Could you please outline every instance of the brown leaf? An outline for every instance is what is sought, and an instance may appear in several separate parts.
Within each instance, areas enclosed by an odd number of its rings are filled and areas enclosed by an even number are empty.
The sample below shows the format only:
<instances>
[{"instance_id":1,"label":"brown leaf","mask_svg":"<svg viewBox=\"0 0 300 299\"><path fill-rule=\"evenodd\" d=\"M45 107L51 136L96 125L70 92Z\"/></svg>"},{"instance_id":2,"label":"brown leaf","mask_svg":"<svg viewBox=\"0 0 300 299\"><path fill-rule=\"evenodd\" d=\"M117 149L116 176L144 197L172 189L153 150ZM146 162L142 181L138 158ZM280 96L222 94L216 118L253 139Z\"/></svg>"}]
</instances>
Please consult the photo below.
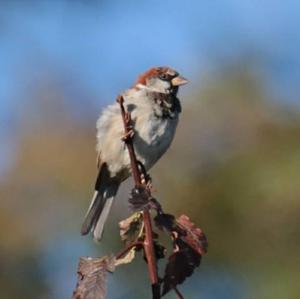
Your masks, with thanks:
<instances>
[{"instance_id":1,"label":"brown leaf","mask_svg":"<svg viewBox=\"0 0 300 299\"><path fill-rule=\"evenodd\" d=\"M78 269L78 280L75 291L74 290L72 299L105 299L106 295L107 272L113 272L115 268L115 260L113 256L104 256L106 257L99 258L81 257L79 262Z\"/></svg>"},{"instance_id":2,"label":"brown leaf","mask_svg":"<svg viewBox=\"0 0 300 299\"><path fill-rule=\"evenodd\" d=\"M201 229L196 227L195 226L186 215L182 215L176 219L174 224L172 224L172 219L170 216L159 219L159 223L166 229L172 232L174 243L174 252L169 258L167 263L163 280L163 295L167 294L171 289L175 289L177 285L182 283L187 277L191 276L195 268L199 266L203 254L207 253L207 240Z\"/></svg>"},{"instance_id":3,"label":"brown leaf","mask_svg":"<svg viewBox=\"0 0 300 299\"><path fill-rule=\"evenodd\" d=\"M156 261L159 261L157 260L165 258L167 252L166 248L162 245L160 244L158 240L153 240L153 244L155 256ZM147 263L148 263L146 253L145 255L145 250L143 253L143 257L146 262Z\"/></svg>"},{"instance_id":4,"label":"brown leaf","mask_svg":"<svg viewBox=\"0 0 300 299\"><path fill-rule=\"evenodd\" d=\"M116 259L115 264L117 266L125 264L131 263L135 257L136 248L134 247L128 251L123 257Z\"/></svg>"},{"instance_id":5,"label":"brown leaf","mask_svg":"<svg viewBox=\"0 0 300 299\"><path fill-rule=\"evenodd\" d=\"M158 213L154 218L155 225L161 230L165 230L164 229L168 231L172 231L174 228L175 222L175 218L173 215L164 213Z\"/></svg>"},{"instance_id":6,"label":"brown leaf","mask_svg":"<svg viewBox=\"0 0 300 299\"><path fill-rule=\"evenodd\" d=\"M186 278L192 275L194 269L200 265L201 257L197 252L195 252L193 248L186 244L181 240L177 240L176 248L177 248L169 258L166 266L165 273L163 280L163 290L162 295L164 295L172 289L176 288L177 285L183 283Z\"/></svg>"},{"instance_id":7,"label":"brown leaf","mask_svg":"<svg viewBox=\"0 0 300 299\"><path fill-rule=\"evenodd\" d=\"M136 187L132 189L130 198L129 199L129 205L131 210L134 211L140 211L149 206L150 204L151 196L149 192L145 187L141 186L140 187Z\"/></svg>"},{"instance_id":8,"label":"brown leaf","mask_svg":"<svg viewBox=\"0 0 300 299\"><path fill-rule=\"evenodd\" d=\"M137 240L143 236L143 221L142 212L136 212L128 218L124 220L119 223L121 240L125 242L125 245L129 245L133 243L139 241ZM135 257L136 248L134 247L126 253L123 257L116 260L116 266L123 264L127 264L131 262Z\"/></svg>"},{"instance_id":9,"label":"brown leaf","mask_svg":"<svg viewBox=\"0 0 300 299\"><path fill-rule=\"evenodd\" d=\"M141 237L142 233L143 225L143 221L142 212L137 212L132 215L128 218L124 220L119 223L120 230L120 234L122 241L124 241L126 245L127 245L136 241L137 241L137 239Z\"/></svg>"},{"instance_id":10,"label":"brown leaf","mask_svg":"<svg viewBox=\"0 0 300 299\"><path fill-rule=\"evenodd\" d=\"M181 215L180 217L176 219L177 227L178 227L176 231L179 233L179 237L192 248L199 254L202 255L206 253L207 251L208 244L207 239L205 235L201 229L196 227L194 223L192 223L188 216L185 215Z\"/></svg>"},{"instance_id":11,"label":"brown leaf","mask_svg":"<svg viewBox=\"0 0 300 299\"><path fill-rule=\"evenodd\" d=\"M166 253L166 248L162 245L156 240L154 240L153 245L154 245L154 249L156 258L156 260L163 259L165 257Z\"/></svg>"}]
</instances>

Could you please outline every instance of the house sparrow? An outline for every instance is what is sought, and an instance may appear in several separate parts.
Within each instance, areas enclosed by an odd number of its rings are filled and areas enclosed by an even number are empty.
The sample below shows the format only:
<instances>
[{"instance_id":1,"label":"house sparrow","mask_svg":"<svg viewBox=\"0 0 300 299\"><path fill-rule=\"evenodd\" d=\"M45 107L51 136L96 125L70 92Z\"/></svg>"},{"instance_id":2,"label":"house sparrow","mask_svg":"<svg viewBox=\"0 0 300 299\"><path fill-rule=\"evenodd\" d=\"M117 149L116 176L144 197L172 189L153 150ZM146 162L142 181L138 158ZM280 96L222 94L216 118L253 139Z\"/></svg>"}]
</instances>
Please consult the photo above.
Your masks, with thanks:
<instances>
[{"instance_id":1,"label":"house sparrow","mask_svg":"<svg viewBox=\"0 0 300 299\"><path fill-rule=\"evenodd\" d=\"M124 106L127 111L131 113L131 118L134 134L133 143L137 159L143 164L146 170L149 170L166 151L169 147L173 139L181 110L181 106L177 94L179 86L186 84L188 81L180 75L174 70L168 67L156 67L150 69L139 77L134 86L123 93L124 102ZM130 176L131 172L130 159L126 146L122 140L124 133L124 127L119 104L115 103L104 109L97 122L97 164L99 171L96 183L94 195L80 232L84 235L93 232L94 240L100 241L105 223L120 184Z\"/></svg>"}]
</instances>

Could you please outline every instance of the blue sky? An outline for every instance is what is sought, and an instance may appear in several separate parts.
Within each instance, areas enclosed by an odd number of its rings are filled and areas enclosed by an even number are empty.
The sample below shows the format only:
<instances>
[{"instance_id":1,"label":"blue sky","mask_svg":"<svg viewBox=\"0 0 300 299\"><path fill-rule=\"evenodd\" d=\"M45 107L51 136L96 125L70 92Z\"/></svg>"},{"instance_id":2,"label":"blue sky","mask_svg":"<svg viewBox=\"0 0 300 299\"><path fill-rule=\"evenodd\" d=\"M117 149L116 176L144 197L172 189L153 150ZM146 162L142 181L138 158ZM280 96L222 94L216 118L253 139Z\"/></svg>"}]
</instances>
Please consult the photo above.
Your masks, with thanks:
<instances>
[{"instance_id":1,"label":"blue sky","mask_svg":"<svg viewBox=\"0 0 300 299\"><path fill-rule=\"evenodd\" d=\"M171 1L49 1L23 1L0 1L0 120L1 124L0 133L2 139L10 136L13 127L26 104L26 91L35 87L46 78L53 77L62 88L71 102L80 109L86 103L77 95L83 91L91 94L96 106L113 101L117 93L132 84L137 74L154 65L172 65L191 80L190 88L197 87L202 76L234 61L239 57L257 57L259 62L257 66L274 96L284 102L295 103L299 101L300 57L300 1L259 0Z\"/></svg>"},{"instance_id":2,"label":"blue sky","mask_svg":"<svg viewBox=\"0 0 300 299\"><path fill-rule=\"evenodd\" d=\"M262 55L262 68L265 68L269 75L284 81L289 79L292 88L297 88L295 82L299 77L300 58L298 54L300 50L300 5L295 1L222 0L210 1L136 1L103 1L102 5L94 1L13 1L9 4L2 4L0 15L2 26L0 34L0 63L2 74L0 84L0 96L8 95L19 90L31 80L35 80L48 69L69 73L84 85L107 96L112 96L130 83L137 73L152 65L167 64L173 65L184 72L201 75L206 70L230 59L234 59L244 51L255 52Z\"/></svg>"},{"instance_id":3,"label":"blue sky","mask_svg":"<svg viewBox=\"0 0 300 299\"><path fill-rule=\"evenodd\" d=\"M240 58L251 61L254 56L258 59L256 70L261 74L274 97L283 103L298 104L300 91L300 1L294 0L187 0L147 0L122 0L116 1L76 0L0 1L0 139L0 174L7 170L13 161L16 132L20 115L28 109L28 92L49 79L61 88L70 106L81 111L87 101L94 101L90 104L100 110L102 104L112 102L118 93L132 84L137 74L154 65L169 65L174 67L190 80L189 90L198 87L200 79L226 65L234 62ZM221 269L217 278L214 273L202 281L204 293L208 297L216 287L231 298L241 298L246 286L236 283L241 277ZM51 265L63 265L58 258L69 257L74 260L86 250L71 241L67 245L64 239L65 251L59 246L46 252L45 269ZM65 282L51 281L57 299L66 297L74 284L74 269L63 267L62 273L73 280ZM76 264L65 260L69 267ZM72 256L69 250L73 247Z\"/></svg>"}]
</instances>

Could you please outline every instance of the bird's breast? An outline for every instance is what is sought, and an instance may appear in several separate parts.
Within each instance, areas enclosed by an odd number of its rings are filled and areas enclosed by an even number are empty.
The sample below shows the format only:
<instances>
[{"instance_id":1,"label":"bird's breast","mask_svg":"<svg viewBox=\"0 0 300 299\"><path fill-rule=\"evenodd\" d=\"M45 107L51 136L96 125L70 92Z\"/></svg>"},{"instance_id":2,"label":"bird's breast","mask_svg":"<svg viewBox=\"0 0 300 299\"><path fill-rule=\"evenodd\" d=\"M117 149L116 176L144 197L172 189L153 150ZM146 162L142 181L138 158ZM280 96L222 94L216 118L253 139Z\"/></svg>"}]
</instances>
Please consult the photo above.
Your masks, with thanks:
<instances>
[{"instance_id":1,"label":"bird's breast","mask_svg":"<svg viewBox=\"0 0 300 299\"><path fill-rule=\"evenodd\" d=\"M134 127L135 129L134 144L137 156L140 161L145 164L146 169L151 168L156 162L165 152L169 147L173 139L177 125L178 119L177 117L173 119L167 118L158 117L154 112L145 112L143 113L139 113L139 117L136 118Z\"/></svg>"}]
</instances>

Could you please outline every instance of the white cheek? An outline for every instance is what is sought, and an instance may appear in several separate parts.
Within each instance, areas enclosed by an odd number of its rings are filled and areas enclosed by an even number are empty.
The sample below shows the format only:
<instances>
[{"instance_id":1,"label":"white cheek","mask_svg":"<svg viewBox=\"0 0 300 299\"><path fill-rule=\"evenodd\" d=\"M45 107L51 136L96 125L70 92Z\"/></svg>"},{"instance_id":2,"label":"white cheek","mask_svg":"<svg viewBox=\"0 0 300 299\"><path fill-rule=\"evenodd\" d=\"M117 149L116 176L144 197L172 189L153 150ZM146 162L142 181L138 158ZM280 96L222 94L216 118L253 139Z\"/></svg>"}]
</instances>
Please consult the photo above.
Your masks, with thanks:
<instances>
[{"instance_id":1,"label":"white cheek","mask_svg":"<svg viewBox=\"0 0 300 299\"><path fill-rule=\"evenodd\" d=\"M148 87L152 89L152 90L157 92L166 93L170 88L171 87L169 82L158 79L154 79L150 81Z\"/></svg>"}]
</instances>

